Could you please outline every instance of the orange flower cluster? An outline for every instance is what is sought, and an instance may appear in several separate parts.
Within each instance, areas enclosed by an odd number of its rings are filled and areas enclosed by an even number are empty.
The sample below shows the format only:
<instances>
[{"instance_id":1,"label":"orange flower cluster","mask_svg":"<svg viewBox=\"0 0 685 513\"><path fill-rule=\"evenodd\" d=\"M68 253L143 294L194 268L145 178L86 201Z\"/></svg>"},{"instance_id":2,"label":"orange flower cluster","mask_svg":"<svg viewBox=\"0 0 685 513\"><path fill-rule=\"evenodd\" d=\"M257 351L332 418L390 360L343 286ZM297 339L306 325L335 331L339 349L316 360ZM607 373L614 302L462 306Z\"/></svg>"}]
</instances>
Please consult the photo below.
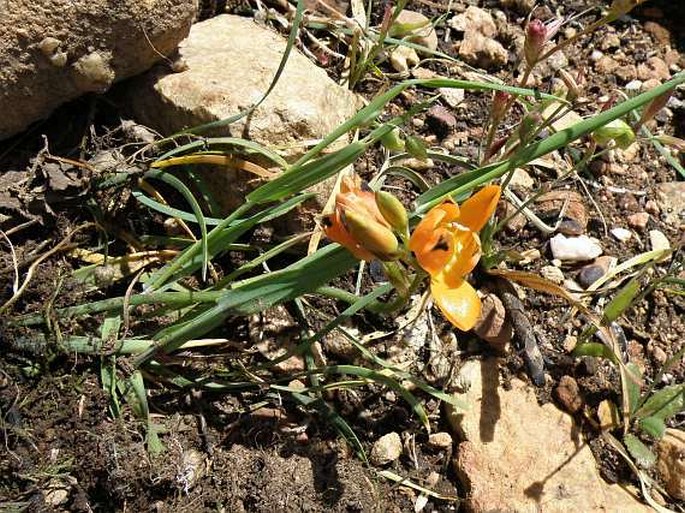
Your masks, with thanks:
<instances>
[{"instance_id":1,"label":"orange flower cluster","mask_svg":"<svg viewBox=\"0 0 685 513\"><path fill-rule=\"evenodd\" d=\"M466 331L472 328L480 315L481 303L474 288L464 279L476 266L482 254L478 233L493 214L500 196L500 186L491 185L483 188L460 206L451 201L446 201L430 210L416 227L409 240L408 248L414 255L419 266L431 276L431 292L436 304L451 323L460 329ZM406 231L407 220L405 210L397 199L386 193L374 192L355 175L343 179L340 192L337 196L334 213L324 218L324 230L328 238L344 246L357 258L368 261L376 259L384 261L398 260L403 254L403 249L396 234Z\"/></svg>"}]
</instances>

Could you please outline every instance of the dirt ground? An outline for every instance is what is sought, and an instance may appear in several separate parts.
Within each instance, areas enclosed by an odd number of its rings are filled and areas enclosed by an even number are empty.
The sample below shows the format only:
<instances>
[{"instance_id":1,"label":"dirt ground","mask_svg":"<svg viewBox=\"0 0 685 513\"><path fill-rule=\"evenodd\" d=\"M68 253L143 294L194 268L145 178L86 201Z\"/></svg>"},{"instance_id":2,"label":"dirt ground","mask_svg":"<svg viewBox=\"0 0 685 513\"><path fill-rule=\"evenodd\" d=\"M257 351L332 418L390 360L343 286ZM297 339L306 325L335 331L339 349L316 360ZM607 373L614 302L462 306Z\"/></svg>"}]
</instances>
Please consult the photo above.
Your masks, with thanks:
<instances>
[{"instance_id":1,"label":"dirt ground","mask_svg":"<svg viewBox=\"0 0 685 513\"><path fill-rule=\"evenodd\" d=\"M108 358L63 351L59 336L97 334L102 318L53 319L53 332L46 342L40 329L5 328L9 317L42 311L48 303L57 308L126 294L126 284L95 288L77 284L69 277L78 262L61 252L41 263L28 290L0 325L0 511L294 512L412 512L419 493L389 481L361 461L326 420L297 405L256 390L225 394L180 390L160 382L150 384L151 419L166 451L153 457L146 449L145 428L130 407L123 405L120 417L113 416L109 395L103 390L101 370ZM120 129L116 104L107 95L85 97L59 109L46 123L0 144L0 227L4 231L28 222L12 239L22 271L75 227L94 220L115 236L119 226L138 234L163 233L163 220L136 202L127 186L103 191L90 189L88 172L66 162L38 160L46 136L51 154L78 161L125 143L130 136ZM404 447L412 446L412 458L403 456L389 468L446 496L465 496L452 469L450 451L433 449L412 411L389 390L372 386L353 392L337 391L329 397L357 433L368 452L376 439L392 431L409 433ZM625 225L626 216L643 211L657 184L678 180L678 172L662 160L651 145L643 145L637 157L615 173L600 168L588 180L588 192L574 182L567 183L582 196L589 222L587 233L601 241L606 255L633 256L648 249L646 231L621 244L604 229ZM590 408L620 393L616 368L592 358L572 358L565 349L565 341L582 327L579 320L567 321L568 304L529 290L523 301L544 357L548 379L537 390L540 402L554 401L552 391L561 375L575 376ZM682 347L685 330L685 298L658 290L636 305L619 322L627 339L625 350L650 379L660 370L664 354L671 355ZM685 4L649 2L630 19L617 21L609 31L620 36L623 65L639 64L656 55L662 58L671 47L680 51L679 66L685 66ZM187 368L197 373L234 357L257 362L259 354L238 355L247 345L256 324L270 321L261 318L232 320L219 331L238 343L232 350L187 354ZM537 248L544 255L527 270L537 270L550 263L549 240L530 224L503 231L496 241L500 248L519 252ZM460 114L456 128L464 144L456 151L474 151L488 111L478 105L482 99ZM628 467L597 440L591 440L604 478L611 482L636 482ZM685 139L685 95L676 93L679 106L657 116L656 128ZM567 51L569 68L584 68L609 32L602 28L592 39ZM587 91L597 98L626 83L616 74L587 71ZM14 266L5 244L0 255L0 304L10 298ZM538 16L579 12L596 2L555 2L539 2ZM363 333L394 326L394 320L363 313L354 326ZM507 354L505 374L530 380L521 352L513 349ZM660 229L673 242L684 236L659 213L651 216L647 229ZM448 430L436 400L423 396L434 432ZM458 511L460 502L428 498L424 511ZM434 17L445 13L443 3L411 2L408 7ZM104 234L92 229L75 234L70 247L91 244ZM9 186L31 175L33 180L21 200L6 194ZM311 299L321 313L339 313L345 305L318 298ZM493 353L487 346L460 346L460 359ZM434 183L455 172L445 166L437 166L426 175ZM362 175L373 172L378 160L371 154L356 167ZM522 26L525 17L514 9L505 8L508 24ZM685 363L669 371L671 384L685 380ZM241 262L239 254L230 254L218 263L227 270ZM552 179L545 170L530 171L537 186ZM391 357L392 339L374 347L380 356ZM435 137L429 124L416 124L418 135ZM417 354L423 369L431 354L425 349ZM392 108L404 109L413 98L399 99ZM454 53L437 29L443 52ZM450 69L437 62L430 67L446 75ZM578 267L564 269L567 277L578 277ZM500 8L500 1L480 2L486 8ZM496 73L504 80L512 75L510 67ZM451 328L440 324L437 328L446 338ZM324 324L324 319L312 319L313 330ZM115 243L110 251L125 250L124 243ZM365 92L374 93L374 85L364 84ZM439 386L442 377L426 376ZM683 425L684 417L676 417L673 425Z\"/></svg>"}]
</instances>

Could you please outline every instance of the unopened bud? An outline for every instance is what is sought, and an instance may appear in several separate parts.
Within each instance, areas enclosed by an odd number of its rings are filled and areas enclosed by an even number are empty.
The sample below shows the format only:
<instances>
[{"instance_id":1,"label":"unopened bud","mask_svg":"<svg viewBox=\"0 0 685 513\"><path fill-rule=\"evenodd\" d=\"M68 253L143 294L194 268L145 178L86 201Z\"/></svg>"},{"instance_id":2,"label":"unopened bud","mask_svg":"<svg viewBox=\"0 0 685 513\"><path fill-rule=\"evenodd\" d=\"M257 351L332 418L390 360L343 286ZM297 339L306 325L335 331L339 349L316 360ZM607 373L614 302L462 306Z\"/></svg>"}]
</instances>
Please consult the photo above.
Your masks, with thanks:
<instances>
[{"instance_id":1,"label":"unopened bud","mask_svg":"<svg viewBox=\"0 0 685 513\"><path fill-rule=\"evenodd\" d=\"M401 136L401 131L396 127L381 137L380 142L387 150L392 151L399 152L404 151L405 147L405 143Z\"/></svg>"},{"instance_id":2,"label":"unopened bud","mask_svg":"<svg viewBox=\"0 0 685 513\"><path fill-rule=\"evenodd\" d=\"M541 20L535 19L529 22L526 28L524 47L524 54L527 64L531 67L536 64L541 54L544 45L548 39L547 36L547 28Z\"/></svg>"},{"instance_id":3,"label":"unopened bud","mask_svg":"<svg viewBox=\"0 0 685 513\"><path fill-rule=\"evenodd\" d=\"M672 136L663 134L655 137L656 140L664 145L673 147L680 152L685 152L685 140Z\"/></svg>"},{"instance_id":4,"label":"unopened bud","mask_svg":"<svg viewBox=\"0 0 685 513\"><path fill-rule=\"evenodd\" d=\"M352 211L346 211L343 215L343 222L345 226L354 239L358 241L361 246L379 259L385 261L398 259L399 253L399 246L398 241L392 230L376 221L360 215Z\"/></svg>"},{"instance_id":5,"label":"unopened bud","mask_svg":"<svg viewBox=\"0 0 685 513\"><path fill-rule=\"evenodd\" d=\"M632 129L627 123L620 119L616 119L594 131L591 135L595 142L601 146L605 146L612 140L619 148L624 149L631 145L635 140L635 135Z\"/></svg>"},{"instance_id":6,"label":"unopened bud","mask_svg":"<svg viewBox=\"0 0 685 513\"><path fill-rule=\"evenodd\" d=\"M518 133L520 140L524 142L529 140L534 133L537 128L544 122L543 118L540 112L536 111L531 111L521 121L519 126Z\"/></svg>"},{"instance_id":7,"label":"unopened bud","mask_svg":"<svg viewBox=\"0 0 685 513\"><path fill-rule=\"evenodd\" d=\"M572 101L579 97L581 93L580 88L577 81L572 74L567 71L563 69L559 70L560 77L567 89L567 94L566 96L569 101Z\"/></svg>"},{"instance_id":8,"label":"unopened bud","mask_svg":"<svg viewBox=\"0 0 685 513\"><path fill-rule=\"evenodd\" d=\"M380 212L383 217L390 225L393 229L402 234L406 232L408 225L408 217L406 209L396 196L384 191L376 191L375 194L376 203Z\"/></svg>"},{"instance_id":9,"label":"unopened bud","mask_svg":"<svg viewBox=\"0 0 685 513\"><path fill-rule=\"evenodd\" d=\"M512 98L511 94L504 91L495 91L492 102L492 106L491 115L493 123L498 124L503 118L506 114L508 108Z\"/></svg>"}]
</instances>

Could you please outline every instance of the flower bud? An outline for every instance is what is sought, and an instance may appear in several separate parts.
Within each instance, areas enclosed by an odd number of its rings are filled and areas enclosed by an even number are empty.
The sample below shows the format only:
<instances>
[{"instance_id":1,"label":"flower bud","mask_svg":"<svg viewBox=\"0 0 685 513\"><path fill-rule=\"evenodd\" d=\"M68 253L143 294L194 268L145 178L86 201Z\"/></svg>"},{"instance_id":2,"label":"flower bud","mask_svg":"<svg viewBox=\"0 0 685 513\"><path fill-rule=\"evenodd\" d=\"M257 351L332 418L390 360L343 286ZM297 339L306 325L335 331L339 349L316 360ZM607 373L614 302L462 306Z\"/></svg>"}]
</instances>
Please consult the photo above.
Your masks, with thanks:
<instances>
[{"instance_id":1,"label":"flower bud","mask_svg":"<svg viewBox=\"0 0 685 513\"><path fill-rule=\"evenodd\" d=\"M392 230L376 221L372 220L353 211L346 211L343 215L343 223L349 232L361 245L365 249L381 260L396 260L399 256L399 246L398 241Z\"/></svg>"},{"instance_id":2,"label":"flower bud","mask_svg":"<svg viewBox=\"0 0 685 513\"><path fill-rule=\"evenodd\" d=\"M387 150L392 151L399 152L404 151L405 147L405 143L401 136L401 132L399 128L396 127L381 137L380 142Z\"/></svg>"},{"instance_id":3,"label":"flower bud","mask_svg":"<svg viewBox=\"0 0 685 513\"><path fill-rule=\"evenodd\" d=\"M380 212L383 217L390 225L394 229L399 233L404 234L408 227L408 217L406 209L396 196L384 191L375 191L375 197L376 203Z\"/></svg>"},{"instance_id":4,"label":"flower bud","mask_svg":"<svg viewBox=\"0 0 685 513\"><path fill-rule=\"evenodd\" d=\"M503 118L506 114L510 101L511 103L512 95L504 91L495 91L493 96L491 112L492 122L497 125Z\"/></svg>"},{"instance_id":5,"label":"flower bud","mask_svg":"<svg viewBox=\"0 0 685 513\"><path fill-rule=\"evenodd\" d=\"M598 145L605 146L611 141L614 141L617 146L622 149L626 148L635 141L635 135L632 129L627 123L620 119L615 119L591 133L591 136Z\"/></svg>"},{"instance_id":6,"label":"flower bud","mask_svg":"<svg viewBox=\"0 0 685 513\"><path fill-rule=\"evenodd\" d=\"M541 54L544 45L548 39L547 36L547 28L541 20L534 19L527 23L524 46L524 56L529 67L535 66Z\"/></svg>"}]
</instances>

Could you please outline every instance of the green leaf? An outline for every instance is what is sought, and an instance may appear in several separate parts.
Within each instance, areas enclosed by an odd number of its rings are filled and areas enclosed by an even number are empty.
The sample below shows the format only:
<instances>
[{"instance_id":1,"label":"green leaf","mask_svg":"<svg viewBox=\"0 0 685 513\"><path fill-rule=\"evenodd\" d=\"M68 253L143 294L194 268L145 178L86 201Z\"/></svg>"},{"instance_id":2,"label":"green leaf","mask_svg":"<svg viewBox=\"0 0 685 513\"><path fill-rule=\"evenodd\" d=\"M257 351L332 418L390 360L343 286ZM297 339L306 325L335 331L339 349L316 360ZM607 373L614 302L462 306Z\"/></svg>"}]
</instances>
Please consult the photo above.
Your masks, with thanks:
<instances>
[{"instance_id":1,"label":"green leaf","mask_svg":"<svg viewBox=\"0 0 685 513\"><path fill-rule=\"evenodd\" d=\"M650 468L656 461L656 455L637 437L629 433L625 435L624 442L626 447L638 466L645 468Z\"/></svg>"},{"instance_id":2,"label":"green leaf","mask_svg":"<svg viewBox=\"0 0 685 513\"><path fill-rule=\"evenodd\" d=\"M666 428L664 421L660 418L656 417L647 417L639 420L638 424L641 430L645 433L659 440L664 435Z\"/></svg>"},{"instance_id":3,"label":"green leaf","mask_svg":"<svg viewBox=\"0 0 685 513\"><path fill-rule=\"evenodd\" d=\"M638 277L632 279L624 286L621 289L604 309L603 322L607 325L619 318L632 304L636 297L641 291L641 285Z\"/></svg>"},{"instance_id":4,"label":"green leaf","mask_svg":"<svg viewBox=\"0 0 685 513\"><path fill-rule=\"evenodd\" d=\"M577 345L572 352L572 355L577 357L582 356L590 356L608 359L615 362L616 358L611 349L607 346L601 343L588 342Z\"/></svg>"},{"instance_id":5,"label":"green leaf","mask_svg":"<svg viewBox=\"0 0 685 513\"><path fill-rule=\"evenodd\" d=\"M655 417L660 419L665 422L671 417L676 414L685 411L685 384L677 384L660 389L652 394L635 414L637 418Z\"/></svg>"},{"instance_id":6,"label":"green leaf","mask_svg":"<svg viewBox=\"0 0 685 513\"><path fill-rule=\"evenodd\" d=\"M637 378L637 380L629 379L626 380L626 384L628 393L629 409L631 416L634 414L639 404L640 396L640 383L642 375L638 366L634 362L629 362L625 366L631 374Z\"/></svg>"}]
</instances>

